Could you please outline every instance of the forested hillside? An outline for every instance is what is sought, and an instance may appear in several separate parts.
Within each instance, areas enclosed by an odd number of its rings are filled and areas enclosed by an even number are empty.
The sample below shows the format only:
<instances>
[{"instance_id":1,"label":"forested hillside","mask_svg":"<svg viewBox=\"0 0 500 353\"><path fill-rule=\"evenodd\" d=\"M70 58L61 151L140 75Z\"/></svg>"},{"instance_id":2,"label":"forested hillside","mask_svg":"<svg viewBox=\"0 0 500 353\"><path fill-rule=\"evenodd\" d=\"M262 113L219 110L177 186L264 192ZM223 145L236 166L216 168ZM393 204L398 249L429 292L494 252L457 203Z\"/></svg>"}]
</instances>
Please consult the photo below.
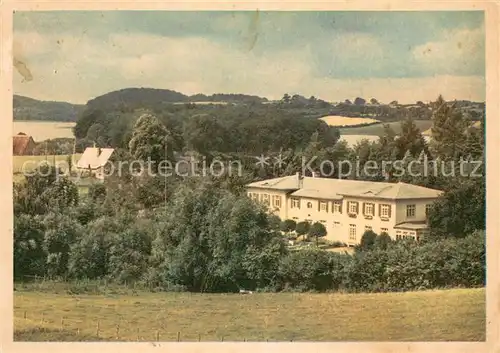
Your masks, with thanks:
<instances>
[{"instance_id":1,"label":"forested hillside","mask_svg":"<svg viewBox=\"0 0 500 353\"><path fill-rule=\"evenodd\" d=\"M13 102L13 116L14 120L26 120L49 121L60 121L64 122L69 121L73 122L76 121L79 115L84 109L85 105L78 105L65 102L42 101L18 95L14 95Z\"/></svg>"},{"instance_id":2,"label":"forested hillside","mask_svg":"<svg viewBox=\"0 0 500 353\"><path fill-rule=\"evenodd\" d=\"M439 97L432 105L432 143L428 144L412 119L403 119L398 137L388 125L378 142L362 141L352 148L338 141L338 130L317 119L306 118L279 104L220 106L165 105L152 108L86 109L74 130L78 140L117 147L111 162L116 172L122 163L153 161L157 172L162 161L173 161L192 153L223 162L242 161L241 173L194 175L139 173L126 169L108 176L104 182L91 186L86 194L79 194L77 184L51 166L40 166L37 173L25 176L14 188L14 275L20 282L39 275L54 279L103 279L118 283L138 283L150 288L199 292L232 292L242 288L276 291L338 290L359 292L483 286L485 279L485 124L472 128L461 110ZM303 172L302 160L311 161L309 169L324 176L339 177L339 170L330 171L323 168L321 161L359 163L361 169L369 162L376 162L377 168L370 167L370 174L352 173L347 177L360 180L384 180L409 183L443 190L444 194L429 209L428 219L430 234L421 241L393 240L387 235L365 231L353 256L324 251L316 247L314 251L293 251L287 247L287 237L281 231L286 222L268 214L264 207L248 198L244 188L249 182ZM462 172L458 162L465 158L480 162L477 169ZM395 168L384 168L384 161L400 165L413 172L398 174ZM431 170L433 161L439 161L441 173L426 175L421 169ZM254 158L263 153L270 163L258 167ZM285 162L283 166L273 163L282 152ZM311 232L316 239L323 235Z\"/></svg>"},{"instance_id":3,"label":"forested hillside","mask_svg":"<svg viewBox=\"0 0 500 353\"><path fill-rule=\"evenodd\" d=\"M87 107L91 108L116 107L133 107L158 106L167 103L211 102L244 103L259 102L266 102L268 99L255 96L240 94L214 94L209 96L202 94L197 94L189 96L182 93L167 89L139 88L127 88L125 89L110 92L95 98L87 102Z\"/></svg>"}]
</instances>

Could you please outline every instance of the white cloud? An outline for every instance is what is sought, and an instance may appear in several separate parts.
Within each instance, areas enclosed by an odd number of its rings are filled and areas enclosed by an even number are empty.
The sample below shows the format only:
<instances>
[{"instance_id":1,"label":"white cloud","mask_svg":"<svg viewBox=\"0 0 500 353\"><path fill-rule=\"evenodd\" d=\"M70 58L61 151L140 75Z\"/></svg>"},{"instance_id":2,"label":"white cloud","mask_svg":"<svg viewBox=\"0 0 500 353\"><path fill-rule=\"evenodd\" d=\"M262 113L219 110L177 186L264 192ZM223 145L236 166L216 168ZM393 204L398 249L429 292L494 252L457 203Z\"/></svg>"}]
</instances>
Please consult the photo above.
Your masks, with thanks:
<instances>
[{"instance_id":1,"label":"white cloud","mask_svg":"<svg viewBox=\"0 0 500 353\"><path fill-rule=\"evenodd\" d=\"M485 50L485 44L484 27L473 29L456 29L443 32L440 41L429 42L414 48L413 54L418 64L424 65L426 67L431 67L440 72L452 73L455 72L472 73L484 66Z\"/></svg>"},{"instance_id":2,"label":"white cloud","mask_svg":"<svg viewBox=\"0 0 500 353\"><path fill-rule=\"evenodd\" d=\"M357 33L354 32L350 33L346 33L334 39L333 42L332 49L336 51L337 55L350 59L355 59L369 55L373 59L381 58L384 55L383 46L379 38L373 35L365 33Z\"/></svg>"},{"instance_id":3,"label":"white cloud","mask_svg":"<svg viewBox=\"0 0 500 353\"><path fill-rule=\"evenodd\" d=\"M165 37L143 34L133 34L129 35L113 34L102 40L86 36L77 37L59 34L41 36L32 32L16 32L15 37L15 54L21 56L34 75L31 82L22 82L20 75L15 74L14 89L16 93L41 99L70 101L83 103L89 99L113 90L137 86L173 89L186 94L205 93L241 93L261 95L272 99L281 97L285 92L312 95L332 101L361 96L367 98L375 97L382 101L414 102L418 100L432 100L442 93L446 99L463 99L484 100L484 79L479 76L440 76L425 78L379 79L361 79L357 80L320 78L314 76L312 49L307 45L294 50L277 50L260 54L255 52L232 47L200 37ZM337 45L342 45L343 57L348 58L352 55L360 55L369 47L372 58L383 55L382 46L370 36L348 34L332 40Z\"/></svg>"}]
</instances>

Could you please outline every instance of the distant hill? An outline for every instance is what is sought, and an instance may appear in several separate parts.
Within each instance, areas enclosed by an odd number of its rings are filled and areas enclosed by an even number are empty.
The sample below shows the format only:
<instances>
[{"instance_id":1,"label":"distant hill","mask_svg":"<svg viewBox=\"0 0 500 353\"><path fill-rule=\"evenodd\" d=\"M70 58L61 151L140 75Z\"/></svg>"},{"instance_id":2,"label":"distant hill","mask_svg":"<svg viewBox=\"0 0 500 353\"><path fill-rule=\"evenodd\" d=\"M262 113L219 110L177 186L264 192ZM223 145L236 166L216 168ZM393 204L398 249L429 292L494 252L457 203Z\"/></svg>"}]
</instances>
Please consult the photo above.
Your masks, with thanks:
<instances>
[{"instance_id":1,"label":"distant hill","mask_svg":"<svg viewBox=\"0 0 500 353\"><path fill-rule=\"evenodd\" d=\"M202 94L197 94L189 97L189 101L194 102L218 102L239 103L248 103L257 102L259 103L268 102L269 99L253 95L237 94L230 94L216 93L218 94L213 94L209 96Z\"/></svg>"},{"instance_id":2,"label":"distant hill","mask_svg":"<svg viewBox=\"0 0 500 353\"><path fill-rule=\"evenodd\" d=\"M188 102L188 96L178 92L166 89L136 88L128 88L110 92L97 97L87 102L87 107L93 108L125 105L130 106L140 105L143 106L147 106L165 102Z\"/></svg>"},{"instance_id":3,"label":"distant hill","mask_svg":"<svg viewBox=\"0 0 500 353\"><path fill-rule=\"evenodd\" d=\"M78 116L83 110L85 106L83 105L78 105L65 102L42 101L18 95L14 95L13 100L13 114L14 120L26 120L49 121L74 122L77 120Z\"/></svg>"},{"instance_id":4,"label":"distant hill","mask_svg":"<svg viewBox=\"0 0 500 353\"><path fill-rule=\"evenodd\" d=\"M239 103L260 102L267 102L267 99L256 96L241 94L214 94L209 96L202 94L198 94L190 96L172 90L164 89L142 88L128 88L110 92L88 101L86 106L93 108L127 105L125 106L153 106L164 103L217 102Z\"/></svg>"}]
</instances>

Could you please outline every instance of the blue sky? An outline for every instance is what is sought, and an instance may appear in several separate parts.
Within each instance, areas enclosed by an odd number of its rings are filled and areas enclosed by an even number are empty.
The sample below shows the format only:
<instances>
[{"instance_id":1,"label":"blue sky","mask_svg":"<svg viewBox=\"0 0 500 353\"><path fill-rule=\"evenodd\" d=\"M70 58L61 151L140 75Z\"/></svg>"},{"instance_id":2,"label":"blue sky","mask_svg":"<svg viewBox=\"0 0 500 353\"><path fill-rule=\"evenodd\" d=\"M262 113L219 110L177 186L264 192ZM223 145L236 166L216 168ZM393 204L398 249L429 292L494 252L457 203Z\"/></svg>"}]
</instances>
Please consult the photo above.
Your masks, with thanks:
<instances>
[{"instance_id":1,"label":"blue sky","mask_svg":"<svg viewBox=\"0 0 500 353\"><path fill-rule=\"evenodd\" d=\"M421 12L212 12L124 11L102 12L18 12L14 14L14 55L27 65L34 78L26 82L19 73L14 75L14 92L40 99L61 100L80 103L111 90L138 86L173 89L187 94L227 92L264 95L270 98L280 98L285 92L317 96L332 102L360 96L387 101L395 99L404 102L433 99L440 93L448 99L465 99L484 100L485 88L484 13L479 11Z\"/></svg>"}]
</instances>

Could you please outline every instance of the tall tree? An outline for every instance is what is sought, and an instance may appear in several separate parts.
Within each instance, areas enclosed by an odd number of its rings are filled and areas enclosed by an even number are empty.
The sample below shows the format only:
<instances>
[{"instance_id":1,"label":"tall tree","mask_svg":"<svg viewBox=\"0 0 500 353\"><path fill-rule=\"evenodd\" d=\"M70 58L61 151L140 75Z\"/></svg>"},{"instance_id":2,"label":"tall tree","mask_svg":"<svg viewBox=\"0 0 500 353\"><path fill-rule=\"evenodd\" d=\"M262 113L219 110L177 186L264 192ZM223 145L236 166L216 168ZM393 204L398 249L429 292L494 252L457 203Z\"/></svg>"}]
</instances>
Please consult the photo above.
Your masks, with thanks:
<instances>
[{"instance_id":1,"label":"tall tree","mask_svg":"<svg viewBox=\"0 0 500 353\"><path fill-rule=\"evenodd\" d=\"M463 145L466 138L466 134L467 124L461 112L455 108L454 104L448 104L441 95L431 104L432 110L432 125L431 129L432 135L432 148L435 154L444 160L456 159L463 155Z\"/></svg>"},{"instance_id":2,"label":"tall tree","mask_svg":"<svg viewBox=\"0 0 500 353\"><path fill-rule=\"evenodd\" d=\"M291 99L290 95L287 93L285 93L281 100L281 102L282 102L286 104L290 103Z\"/></svg>"},{"instance_id":3,"label":"tall tree","mask_svg":"<svg viewBox=\"0 0 500 353\"><path fill-rule=\"evenodd\" d=\"M216 151L223 152L227 152L231 151L231 141L229 141L230 136L226 131L224 126L218 122L217 118L214 117L207 114L198 114L186 120L184 124L184 140L188 149L195 151L205 156L210 152Z\"/></svg>"},{"instance_id":4,"label":"tall tree","mask_svg":"<svg viewBox=\"0 0 500 353\"><path fill-rule=\"evenodd\" d=\"M248 197L233 195L227 191L214 187L214 183L208 180L198 180L198 186L183 185L175 194L175 201L171 203L162 216L157 238L153 243L152 252L152 263L155 268L152 276L162 283L167 283L184 286L191 291L231 291L270 283L271 279L268 275L273 273L265 270L277 265L278 255L284 251L284 244L278 231L273 230L267 213L263 207L252 202Z\"/></svg>"},{"instance_id":5,"label":"tall tree","mask_svg":"<svg viewBox=\"0 0 500 353\"><path fill-rule=\"evenodd\" d=\"M61 173L61 171L52 165L46 164L42 164L28 175L25 175L25 180L14 185L14 213L17 214L23 213L28 214L44 214L55 208L62 211L77 205L79 199L77 186Z\"/></svg>"},{"instance_id":6,"label":"tall tree","mask_svg":"<svg viewBox=\"0 0 500 353\"><path fill-rule=\"evenodd\" d=\"M416 157L423 151L427 152L428 148L424 138L421 132L416 125L412 118L408 118L401 122L401 133L399 137L395 140L395 144L397 149L397 158L401 159L408 150L410 152L411 156Z\"/></svg>"},{"instance_id":7,"label":"tall tree","mask_svg":"<svg viewBox=\"0 0 500 353\"><path fill-rule=\"evenodd\" d=\"M318 245L318 239L327 235L327 231L325 227L322 223L318 222L314 222L309 229L308 234L309 236L314 237L316 241L316 245Z\"/></svg>"},{"instance_id":8,"label":"tall tree","mask_svg":"<svg viewBox=\"0 0 500 353\"><path fill-rule=\"evenodd\" d=\"M144 114L139 117L133 129L132 137L129 143L129 149L134 158L145 161L149 159L154 163L157 171L160 163L165 160L173 161L173 141L167 128L159 120L156 116L149 114Z\"/></svg>"},{"instance_id":9,"label":"tall tree","mask_svg":"<svg viewBox=\"0 0 500 353\"><path fill-rule=\"evenodd\" d=\"M463 237L471 233L476 230L484 230L486 225L485 184L485 179L484 178L465 178L449 190L447 190L441 198L436 201L429 215L429 223L431 236L440 238L447 237Z\"/></svg>"},{"instance_id":10,"label":"tall tree","mask_svg":"<svg viewBox=\"0 0 500 353\"><path fill-rule=\"evenodd\" d=\"M298 236L305 236L309 231L310 227L310 223L305 221L303 221L296 224L296 232Z\"/></svg>"},{"instance_id":11,"label":"tall tree","mask_svg":"<svg viewBox=\"0 0 500 353\"><path fill-rule=\"evenodd\" d=\"M40 220L36 217L31 215L22 214L20 215L14 215L14 247L13 251L14 263L14 278L27 280L29 278L25 276L43 276L45 271L45 266L46 254L43 248L44 234L44 227Z\"/></svg>"},{"instance_id":12,"label":"tall tree","mask_svg":"<svg viewBox=\"0 0 500 353\"><path fill-rule=\"evenodd\" d=\"M354 101L354 104L357 105L364 105L366 102L366 100L360 97L356 97Z\"/></svg>"}]
</instances>

